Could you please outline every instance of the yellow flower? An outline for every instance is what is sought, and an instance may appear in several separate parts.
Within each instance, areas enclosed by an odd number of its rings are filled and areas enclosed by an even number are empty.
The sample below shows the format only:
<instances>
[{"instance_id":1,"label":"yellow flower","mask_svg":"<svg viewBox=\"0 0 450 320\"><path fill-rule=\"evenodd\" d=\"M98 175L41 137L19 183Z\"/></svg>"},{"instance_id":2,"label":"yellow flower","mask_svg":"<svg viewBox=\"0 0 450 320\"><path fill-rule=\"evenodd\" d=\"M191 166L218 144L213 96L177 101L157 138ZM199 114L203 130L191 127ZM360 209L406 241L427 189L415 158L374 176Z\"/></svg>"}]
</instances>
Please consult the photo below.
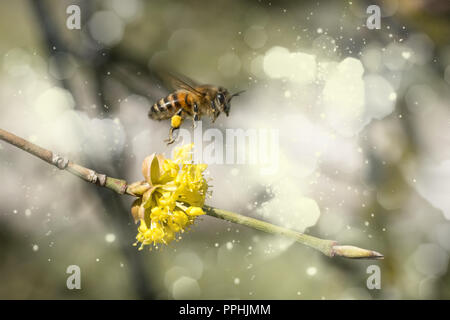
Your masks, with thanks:
<instances>
[{"instance_id":1,"label":"yellow flower","mask_svg":"<svg viewBox=\"0 0 450 320\"><path fill-rule=\"evenodd\" d=\"M203 208L197 207L191 207L193 206L189 207L186 211L186 214L190 216L196 216L204 214L203 210L201 209Z\"/></svg>"},{"instance_id":2,"label":"yellow flower","mask_svg":"<svg viewBox=\"0 0 450 320\"><path fill-rule=\"evenodd\" d=\"M183 232L189 225L193 224L197 217L204 214L202 209L208 190L208 184L203 174L207 167L203 164L193 164L192 159L192 153L193 143L176 149L174 155L174 159L167 159L160 155L151 155L144 160L142 170L146 181L137 182L129 186L137 198L133 204L131 211L136 222L140 222L136 244L141 242L140 251L146 245L157 245L161 243L166 244L175 239L176 233Z\"/></svg>"}]
</instances>

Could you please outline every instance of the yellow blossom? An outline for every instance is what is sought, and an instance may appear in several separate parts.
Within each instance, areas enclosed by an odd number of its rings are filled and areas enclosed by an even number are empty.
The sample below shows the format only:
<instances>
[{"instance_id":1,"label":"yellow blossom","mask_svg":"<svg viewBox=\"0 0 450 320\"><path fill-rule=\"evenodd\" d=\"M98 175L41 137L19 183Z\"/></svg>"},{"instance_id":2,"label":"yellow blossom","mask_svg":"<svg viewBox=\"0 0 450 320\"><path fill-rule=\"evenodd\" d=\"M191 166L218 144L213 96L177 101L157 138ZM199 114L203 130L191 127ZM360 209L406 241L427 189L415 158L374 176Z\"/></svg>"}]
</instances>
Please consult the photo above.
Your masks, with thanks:
<instances>
[{"instance_id":1,"label":"yellow blossom","mask_svg":"<svg viewBox=\"0 0 450 320\"><path fill-rule=\"evenodd\" d=\"M193 206L189 207L186 211L186 214L190 216L195 216L202 215L204 214L204 210L203 212L202 208L198 207L191 207Z\"/></svg>"},{"instance_id":2,"label":"yellow blossom","mask_svg":"<svg viewBox=\"0 0 450 320\"><path fill-rule=\"evenodd\" d=\"M133 184L134 188L133 194L139 197L133 204L131 211L135 221L140 223L136 244L141 243L140 249L149 244L156 245L160 243L166 244L175 239L176 233L183 232L189 225L193 224L197 217L204 214L202 209L208 190L208 184L203 174L207 167L203 164L194 164L192 160L192 153L193 143L176 149L174 155L174 159L168 159L161 155L151 155L144 160L142 170L146 181Z\"/></svg>"}]
</instances>

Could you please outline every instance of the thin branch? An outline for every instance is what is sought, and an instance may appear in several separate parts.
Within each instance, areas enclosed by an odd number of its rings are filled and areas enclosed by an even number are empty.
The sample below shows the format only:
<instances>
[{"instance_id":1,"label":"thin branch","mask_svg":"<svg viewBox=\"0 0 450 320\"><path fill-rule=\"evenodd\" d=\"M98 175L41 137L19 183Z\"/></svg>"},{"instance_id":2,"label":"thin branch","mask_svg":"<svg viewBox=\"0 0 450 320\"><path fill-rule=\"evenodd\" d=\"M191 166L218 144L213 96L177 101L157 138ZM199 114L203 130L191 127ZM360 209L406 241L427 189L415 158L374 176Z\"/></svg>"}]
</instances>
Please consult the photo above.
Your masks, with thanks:
<instances>
[{"instance_id":1,"label":"thin branch","mask_svg":"<svg viewBox=\"0 0 450 320\"><path fill-rule=\"evenodd\" d=\"M357 258L382 259L383 255L375 251L363 249L352 246L346 246L338 245L336 241L319 238L301 233L263 221L221 209L216 208L205 205L203 208L208 215L225 220L250 227L258 230L277 235L283 235L305 245L317 250L330 257L339 256L356 259Z\"/></svg>"},{"instance_id":2,"label":"thin branch","mask_svg":"<svg viewBox=\"0 0 450 320\"><path fill-rule=\"evenodd\" d=\"M354 246L338 245L336 241L318 238L275 225L253 218L245 216L232 212L205 205L203 208L206 214L210 216L246 226L272 234L281 235L291 238L298 242L317 250L330 257L338 256L355 259L363 258L368 259L383 259L383 255L375 251L359 248ZM62 170L66 170L84 180L92 183L112 190L120 194L134 195L125 180L112 178L94 171L72 162L62 157L4 130L0 129L0 139L5 141L33 155Z\"/></svg>"},{"instance_id":3,"label":"thin branch","mask_svg":"<svg viewBox=\"0 0 450 320\"><path fill-rule=\"evenodd\" d=\"M127 182L124 180L109 177L103 174L98 173L93 170L74 163L63 157L48 150L34 144L24 139L2 129L0 129L0 139L13 145L29 153L62 170L65 170L88 182L110 189L120 194L126 193L127 189Z\"/></svg>"}]
</instances>

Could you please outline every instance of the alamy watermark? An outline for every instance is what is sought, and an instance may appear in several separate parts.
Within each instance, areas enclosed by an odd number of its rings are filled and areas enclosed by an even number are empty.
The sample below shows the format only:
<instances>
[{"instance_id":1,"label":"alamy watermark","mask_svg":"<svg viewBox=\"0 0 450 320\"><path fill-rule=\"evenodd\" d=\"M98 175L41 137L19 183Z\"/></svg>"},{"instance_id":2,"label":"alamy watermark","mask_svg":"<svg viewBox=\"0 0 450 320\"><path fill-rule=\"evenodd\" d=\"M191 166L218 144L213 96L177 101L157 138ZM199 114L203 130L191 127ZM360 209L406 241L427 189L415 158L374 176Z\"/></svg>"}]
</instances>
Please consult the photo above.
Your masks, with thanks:
<instances>
[{"instance_id":1,"label":"alamy watermark","mask_svg":"<svg viewBox=\"0 0 450 320\"><path fill-rule=\"evenodd\" d=\"M202 122L198 120L196 128L193 131L180 128L178 141L184 144L189 143L194 143L194 161L207 164L246 165L258 166L261 175L273 175L277 173L279 169L279 159L280 155L279 146L279 131L275 129L260 128L258 129L244 129L240 128L234 129L225 129L225 132L215 128L210 128L203 131L202 126Z\"/></svg>"},{"instance_id":2,"label":"alamy watermark","mask_svg":"<svg viewBox=\"0 0 450 320\"><path fill-rule=\"evenodd\" d=\"M69 265L66 270L66 273L71 275L67 278L66 283L66 285L69 290L77 289L81 289L81 270L79 266L77 265Z\"/></svg>"},{"instance_id":3,"label":"alamy watermark","mask_svg":"<svg viewBox=\"0 0 450 320\"><path fill-rule=\"evenodd\" d=\"M66 13L69 15L66 20L66 27L70 30L72 30L77 29L77 30L81 29L81 10L79 6L77 5L69 5L66 9Z\"/></svg>"},{"instance_id":4,"label":"alamy watermark","mask_svg":"<svg viewBox=\"0 0 450 320\"><path fill-rule=\"evenodd\" d=\"M368 14L370 14L366 20L366 24L367 28L371 30L376 29L381 29L381 10L379 6L377 5L371 5L367 7L366 12Z\"/></svg>"},{"instance_id":5,"label":"alamy watermark","mask_svg":"<svg viewBox=\"0 0 450 320\"><path fill-rule=\"evenodd\" d=\"M366 285L369 290L377 289L381 289L381 271L379 266L375 265L371 265L367 267L366 272L368 274L372 274L367 278Z\"/></svg>"}]
</instances>

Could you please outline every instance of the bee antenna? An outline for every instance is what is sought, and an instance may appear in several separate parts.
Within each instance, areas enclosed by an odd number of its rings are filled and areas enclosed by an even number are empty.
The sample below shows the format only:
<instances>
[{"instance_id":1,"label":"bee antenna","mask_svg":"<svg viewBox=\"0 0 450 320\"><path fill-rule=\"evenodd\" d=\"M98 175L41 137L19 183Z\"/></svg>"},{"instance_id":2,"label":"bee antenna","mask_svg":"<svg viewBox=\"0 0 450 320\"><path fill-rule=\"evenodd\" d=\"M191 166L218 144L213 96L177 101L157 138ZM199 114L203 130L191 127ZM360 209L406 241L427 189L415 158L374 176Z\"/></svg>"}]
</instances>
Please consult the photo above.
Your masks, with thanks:
<instances>
[{"instance_id":1,"label":"bee antenna","mask_svg":"<svg viewBox=\"0 0 450 320\"><path fill-rule=\"evenodd\" d=\"M240 94L245 92L245 90L241 90L243 91L240 91L236 93L233 94L232 97L237 96L241 95Z\"/></svg>"},{"instance_id":2,"label":"bee antenna","mask_svg":"<svg viewBox=\"0 0 450 320\"><path fill-rule=\"evenodd\" d=\"M228 101L232 101L231 100L234 96L238 96L243 93L245 92L245 90L241 90L243 91L240 91L231 95Z\"/></svg>"}]
</instances>

